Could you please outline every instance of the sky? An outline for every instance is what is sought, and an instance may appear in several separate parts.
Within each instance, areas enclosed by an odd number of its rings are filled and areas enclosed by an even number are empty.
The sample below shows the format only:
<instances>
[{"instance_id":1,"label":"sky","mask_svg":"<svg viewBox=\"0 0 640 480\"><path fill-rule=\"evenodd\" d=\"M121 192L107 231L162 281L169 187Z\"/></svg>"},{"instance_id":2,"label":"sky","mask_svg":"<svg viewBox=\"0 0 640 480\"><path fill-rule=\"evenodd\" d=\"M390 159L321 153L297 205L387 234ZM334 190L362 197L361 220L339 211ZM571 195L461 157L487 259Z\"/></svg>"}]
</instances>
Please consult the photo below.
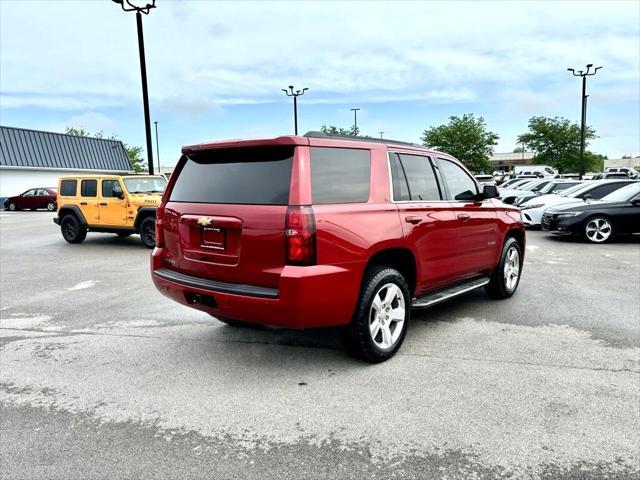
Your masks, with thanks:
<instances>
[{"instance_id":1,"label":"sky","mask_svg":"<svg viewBox=\"0 0 640 480\"><path fill-rule=\"evenodd\" d=\"M500 136L495 152L511 152L532 116L561 116L579 122L581 83L565 69L591 63L604 68L588 80L588 120L599 136L589 149L615 159L625 154L640 155L640 1L439 2L435 1L386 2L224 2L201 0L157 0L155 9L143 18L152 121L158 122L161 165L170 166L178 160L181 146L209 140L274 136L293 133L292 102L281 90L289 85L310 88L299 100L299 129L301 133L329 124L347 128L353 124L352 108L359 107L358 124L363 134L419 142L424 129L446 123L450 116L471 113L484 117L488 128ZM66 125L116 135L129 144L145 147L145 139L135 17L109 0L0 0L0 124L51 131L64 131Z\"/></svg>"}]
</instances>

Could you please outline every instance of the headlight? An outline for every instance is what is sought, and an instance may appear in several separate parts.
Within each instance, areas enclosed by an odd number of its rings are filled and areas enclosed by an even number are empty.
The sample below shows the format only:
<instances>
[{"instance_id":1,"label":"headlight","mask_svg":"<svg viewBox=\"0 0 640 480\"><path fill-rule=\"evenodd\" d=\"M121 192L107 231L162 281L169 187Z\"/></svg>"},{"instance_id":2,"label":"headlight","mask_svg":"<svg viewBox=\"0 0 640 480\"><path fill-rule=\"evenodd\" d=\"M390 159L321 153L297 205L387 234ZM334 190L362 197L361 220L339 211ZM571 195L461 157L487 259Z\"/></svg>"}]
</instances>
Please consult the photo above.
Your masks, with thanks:
<instances>
[{"instance_id":1,"label":"headlight","mask_svg":"<svg viewBox=\"0 0 640 480\"><path fill-rule=\"evenodd\" d=\"M568 218L578 216L582 214L584 212L577 211L579 212L565 212L556 214L558 218Z\"/></svg>"},{"instance_id":2,"label":"headlight","mask_svg":"<svg viewBox=\"0 0 640 480\"><path fill-rule=\"evenodd\" d=\"M521 207L522 210L538 208L544 207L546 205L542 204L536 204L530 205L526 204Z\"/></svg>"}]
</instances>

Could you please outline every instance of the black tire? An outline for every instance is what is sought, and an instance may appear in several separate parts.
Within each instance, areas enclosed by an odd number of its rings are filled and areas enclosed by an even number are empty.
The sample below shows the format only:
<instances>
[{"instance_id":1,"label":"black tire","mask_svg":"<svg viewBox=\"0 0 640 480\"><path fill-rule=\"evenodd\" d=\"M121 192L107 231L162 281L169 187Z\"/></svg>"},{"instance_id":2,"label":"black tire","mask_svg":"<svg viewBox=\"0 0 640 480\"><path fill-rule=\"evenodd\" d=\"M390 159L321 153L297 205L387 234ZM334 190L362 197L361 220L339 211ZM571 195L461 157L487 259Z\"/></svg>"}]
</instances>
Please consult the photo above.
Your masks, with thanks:
<instances>
[{"instance_id":1,"label":"black tire","mask_svg":"<svg viewBox=\"0 0 640 480\"><path fill-rule=\"evenodd\" d=\"M155 244L155 217L148 217L141 221L139 232L142 242L145 247L150 249L154 248Z\"/></svg>"},{"instance_id":2,"label":"black tire","mask_svg":"<svg viewBox=\"0 0 640 480\"><path fill-rule=\"evenodd\" d=\"M56 209L55 203L54 202L50 202L46 205L46 209L51 212L55 211Z\"/></svg>"},{"instance_id":3,"label":"black tire","mask_svg":"<svg viewBox=\"0 0 640 480\"><path fill-rule=\"evenodd\" d=\"M126 238L130 236L131 236L132 233L130 232L116 232L116 235L121 238Z\"/></svg>"},{"instance_id":4,"label":"black tire","mask_svg":"<svg viewBox=\"0 0 640 480\"><path fill-rule=\"evenodd\" d=\"M405 338L411 314L411 296L405 279L397 270L386 266L375 266L367 269L363 281L358 305L351 323L343 328L341 336L344 347L351 355L371 363L379 363L387 360L393 356L401 346ZM388 284L395 285L398 289L394 298L389 302L387 308L383 302L378 310L373 307L374 300L381 299L380 294L387 293ZM384 318L385 310L391 315L396 308L400 308L400 293L404 307L404 318L400 326L397 321L390 320L388 315ZM385 342L383 329L388 331L389 338L397 337L390 344L389 348L384 348L379 345ZM378 333L374 334L369 328L378 322ZM382 313L382 319L375 318ZM394 330L391 329L391 325L395 325Z\"/></svg>"},{"instance_id":5,"label":"black tire","mask_svg":"<svg viewBox=\"0 0 640 480\"><path fill-rule=\"evenodd\" d=\"M596 244L609 242L615 238L616 234L616 227L612 220L608 217L599 215L588 218L582 225L582 237L590 243L594 243ZM606 225L607 229L602 227Z\"/></svg>"},{"instance_id":6,"label":"black tire","mask_svg":"<svg viewBox=\"0 0 640 480\"><path fill-rule=\"evenodd\" d=\"M491 298L498 299L503 299L511 297L516 291L520 281L523 263L522 248L518 241L513 237L507 237L502 250L499 264L490 276L490 281L485 287L486 292ZM517 252L518 265L517 270L517 277L515 280L515 284L511 285L507 282L505 269L506 263L510 261L508 258L512 251ZM513 277L510 274L510 279Z\"/></svg>"},{"instance_id":7,"label":"black tire","mask_svg":"<svg viewBox=\"0 0 640 480\"><path fill-rule=\"evenodd\" d=\"M9 203L8 208L8 210L12 211L16 211L18 210L17 206L13 203Z\"/></svg>"},{"instance_id":8,"label":"black tire","mask_svg":"<svg viewBox=\"0 0 640 480\"><path fill-rule=\"evenodd\" d=\"M82 225L75 215L71 214L66 214L62 219L60 223L62 235L65 240L70 243L80 243L84 241L86 237L87 233L87 229Z\"/></svg>"}]
</instances>

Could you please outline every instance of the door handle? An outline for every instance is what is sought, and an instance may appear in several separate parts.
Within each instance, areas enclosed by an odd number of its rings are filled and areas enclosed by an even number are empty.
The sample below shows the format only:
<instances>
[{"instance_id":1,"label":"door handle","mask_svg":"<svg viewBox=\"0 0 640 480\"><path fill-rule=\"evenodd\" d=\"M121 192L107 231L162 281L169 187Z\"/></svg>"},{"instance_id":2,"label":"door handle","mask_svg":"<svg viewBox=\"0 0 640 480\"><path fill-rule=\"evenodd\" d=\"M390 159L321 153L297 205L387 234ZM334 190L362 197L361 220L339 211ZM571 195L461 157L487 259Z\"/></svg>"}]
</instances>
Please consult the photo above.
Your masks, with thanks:
<instances>
[{"instance_id":1,"label":"door handle","mask_svg":"<svg viewBox=\"0 0 640 480\"><path fill-rule=\"evenodd\" d=\"M468 214L458 214L457 217L459 220L464 221L468 220L470 217L470 215Z\"/></svg>"},{"instance_id":2,"label":"door handle","mask_svg":"<svg viewBox=\"0 0 640 480\"><path fill-rule=\"evenodd\" d=\"M109 204L106 202L102 202L98 204L101 206L106 206Z\"/></svg>"},{"instance_id":3,"label":"door handle","mask_svg":"<svg viewBox=\"0 0 640 480\"><path fill-rule=\"evenodd\" d=\"M421 217L417 216L408 216L404 218L407 223L416 224L420 223L422 221Z\"/></svg>"},{"instance_id":4,"label":"door handle","mask_svg":"<svg viewBox=\"0 0 640 480\"><path fill-rule=\"evenodd\" d=\"M87 204L87 202L80 202L81 207L82 206L86 206Z\"/></svg>"}]
</instances>

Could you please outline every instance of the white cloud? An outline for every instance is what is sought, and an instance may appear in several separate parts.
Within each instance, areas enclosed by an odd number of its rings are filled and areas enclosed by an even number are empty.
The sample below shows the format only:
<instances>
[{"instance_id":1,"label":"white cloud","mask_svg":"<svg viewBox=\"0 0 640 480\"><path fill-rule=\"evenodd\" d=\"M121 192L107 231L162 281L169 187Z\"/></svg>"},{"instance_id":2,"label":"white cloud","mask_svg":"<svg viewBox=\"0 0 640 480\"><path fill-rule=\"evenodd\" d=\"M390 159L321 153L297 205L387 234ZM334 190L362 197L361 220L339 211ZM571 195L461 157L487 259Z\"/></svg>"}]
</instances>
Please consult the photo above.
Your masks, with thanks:
<instances>
[{"instance_id":1,"label":"white cloud","mask_svg":"<svg viewBox=\"0 0 640 480\"><path fill-rule=\"evenodd\" d=\"M189 114L230 104L273 101L288 83L310 87L309 101L327 103L355 97L362 101L419 100L456 103L474 101L480 88L499 90L539 82L541 91L550 77L564 80L564 68L593 61L606 65L602 73L612 90L639 77L638 41L639 5L633 2L582 3L578 10L573 2L450 2L302 3L244 2L161 2L144 20L152 101L169 109L185 110ZM139 76L134 18L109 2L57 2L3 2L1 56L3 109L35 105L51 108L84 108L139 103ZM637 88L630 97L638 98Z\"/></svg>"}]
</instances>

